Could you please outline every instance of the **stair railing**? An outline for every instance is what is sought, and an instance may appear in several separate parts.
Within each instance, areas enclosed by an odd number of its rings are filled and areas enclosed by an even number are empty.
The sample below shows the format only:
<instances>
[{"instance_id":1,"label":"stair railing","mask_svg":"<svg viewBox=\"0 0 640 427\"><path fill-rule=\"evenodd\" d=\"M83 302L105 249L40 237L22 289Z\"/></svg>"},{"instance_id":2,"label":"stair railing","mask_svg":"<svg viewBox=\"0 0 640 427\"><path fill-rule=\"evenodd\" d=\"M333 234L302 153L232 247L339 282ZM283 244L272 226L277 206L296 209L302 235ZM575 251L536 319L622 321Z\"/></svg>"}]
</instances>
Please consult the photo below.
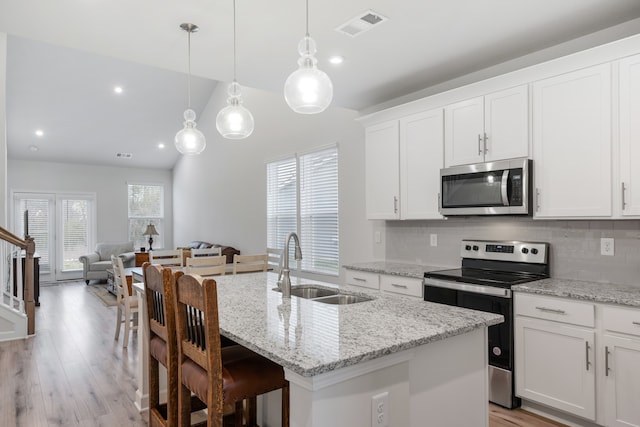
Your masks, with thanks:
<instances>
[{"instance_id":1,"label":"stair railing","mask_svg":"<svg viewBox=\"0 0 640 427\"><path fill-rule=\"evenodd\" d=\"M34 289L34 265L35 243L32 237L28 236L22 239L0 226L0 256L8 262L2 265L2 303L13 310L26 314L27 318L27 334L32 336L35 332L35 312ZM24 271L21 265L24 258ZM24 292L22 284L24 282Z\"/></svg>"}]
</instances>

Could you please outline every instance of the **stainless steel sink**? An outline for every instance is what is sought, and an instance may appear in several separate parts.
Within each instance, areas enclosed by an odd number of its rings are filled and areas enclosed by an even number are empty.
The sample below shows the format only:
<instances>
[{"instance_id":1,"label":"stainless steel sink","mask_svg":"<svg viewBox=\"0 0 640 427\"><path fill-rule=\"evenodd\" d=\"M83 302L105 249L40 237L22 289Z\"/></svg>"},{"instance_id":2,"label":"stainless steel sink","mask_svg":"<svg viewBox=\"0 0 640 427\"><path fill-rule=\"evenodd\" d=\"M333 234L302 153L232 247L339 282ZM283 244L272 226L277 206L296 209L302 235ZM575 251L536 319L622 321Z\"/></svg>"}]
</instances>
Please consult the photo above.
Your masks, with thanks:
<instances>
[{"instance_id":1,"label":"stainless steel sink","mask_svg":"<svg viewBox=\"0 0 640 427\"><path fill-rule=\"evenodd\" d=\"M338 291L333 289L323 288L311 285L300 285L292 287L291 291L291 295L307 299L313 299L321 297L325 297L334 295L338 294Z\"/></svg>"},{"instance_id":2,"label":"stainless steel sink","mask_svg":"<svg viewBox=\"0 0 640 427\"><path fill-rule=\"evenodd\" d=\"M332 296L322 297L314 299L314 301L330 304L342 305L351 304L362 302L371 301L372 298L360 295L341 294L333 295Z\"/></svg>"},{"instance_id":3,"label":"stainless steel sink","mask_svg":"<svg viewBox=\"0 0 640 427\"><path fill-rule=\"evenodd\" d=\"M292 286L290 295L327 304L339 305L343 305L369 301L373 299L373 298L361 295L345 294L339 293L339 290L315 285L302 285ZM274 288L273 291L281 292L280 288Z\"/></svg>"}]
</instances>

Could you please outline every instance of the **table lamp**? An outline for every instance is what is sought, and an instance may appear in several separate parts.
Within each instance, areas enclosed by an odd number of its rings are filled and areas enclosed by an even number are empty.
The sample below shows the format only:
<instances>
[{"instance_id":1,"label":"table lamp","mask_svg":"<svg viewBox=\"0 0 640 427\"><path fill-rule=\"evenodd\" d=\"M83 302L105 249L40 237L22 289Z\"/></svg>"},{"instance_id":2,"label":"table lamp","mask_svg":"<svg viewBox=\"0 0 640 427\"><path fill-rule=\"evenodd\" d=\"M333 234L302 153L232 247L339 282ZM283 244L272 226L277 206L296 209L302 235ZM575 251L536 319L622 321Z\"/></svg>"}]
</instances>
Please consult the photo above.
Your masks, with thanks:
<instances>
[{"instance_id":1,"label":"table lamp","mask_svg":"<svg viewBox=\"0 0 640 427\"><path fill-rule=\"evenodd\" d=\"M149 237L148 241L149 243L149 251L152 251L153 236L159 234L153 224L149 224L146 229L143 235L148 235Z\"/></svg>"}]
</instances>

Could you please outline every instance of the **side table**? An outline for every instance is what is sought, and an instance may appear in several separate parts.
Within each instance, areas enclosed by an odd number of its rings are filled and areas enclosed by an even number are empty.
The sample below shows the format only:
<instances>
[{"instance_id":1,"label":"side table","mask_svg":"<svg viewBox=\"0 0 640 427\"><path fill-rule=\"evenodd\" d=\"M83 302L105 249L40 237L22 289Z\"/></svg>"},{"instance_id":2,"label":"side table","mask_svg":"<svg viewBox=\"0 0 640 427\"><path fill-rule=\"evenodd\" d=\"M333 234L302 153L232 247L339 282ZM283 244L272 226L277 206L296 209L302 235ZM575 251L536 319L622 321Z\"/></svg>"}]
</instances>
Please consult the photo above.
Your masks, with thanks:
<instances>
[{"instance_id":1,"label":"side table","mask_svg":"<svg viewBox=\"0 0 640 427\"><path fill-rule=\"evenodd\" d=\"M135 265L136 267L140 267L142 266L144 262L149 262L149 253L147 252L135 252Z\"/></svg>"}]
</instances>

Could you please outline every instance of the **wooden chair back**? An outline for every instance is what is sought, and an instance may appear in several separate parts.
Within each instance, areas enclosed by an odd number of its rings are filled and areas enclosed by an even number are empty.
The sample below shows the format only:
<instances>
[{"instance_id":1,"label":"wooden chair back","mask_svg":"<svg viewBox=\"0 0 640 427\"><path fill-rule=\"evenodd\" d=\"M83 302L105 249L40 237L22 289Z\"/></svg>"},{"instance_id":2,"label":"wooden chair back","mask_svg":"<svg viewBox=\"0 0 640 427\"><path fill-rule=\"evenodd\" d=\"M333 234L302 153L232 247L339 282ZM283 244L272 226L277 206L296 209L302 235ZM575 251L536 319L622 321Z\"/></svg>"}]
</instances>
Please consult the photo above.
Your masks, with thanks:
<instances>
[{"instance_id":1,"label":"wooden chair back","mask_svg":"<svg viewBox=\"0 0 640 427\"><path fill-rule=\"evenodd\" d=\"M155 250L149 251L149 262L152 264L158 264L164 266L183 267L183 258L181 249L174 250Z\"/></svg>"},{"instance_id":2,"label":"wooden chair back","mask_svg":"<svg viewBox=\"0 0 640 427\"><path fill-rule=\"evenodd\" d=\"M177 336L179 355L179 365L190 359L207 372L208 379L207 408L221 414L223 413L222 401L223 392L221 348L219 330L217 291L217 285L214 279L205 279L191 275L185 275L181 272L175 272L174 296L176 309Z\"/></svg>"},{"instance_id":3,"label":"wooden chair back","mask_svg":"<svg viewBox=\"0 0 640 427\"><path fill-rule=\"evenodd\" d=\"M221 248L219 247L211 247L213 248L192 249L190 250L191 254L191 257L194 258L204 256L221 256Z\"/></svg>"},{"instance_id":4,"label":"wooden chair back","mask_svg":"<svg viewBox=\"0 0 640 427\"><path fill-rule=\"evenodd\" d=\"M175 315L173 307L173 274L171 270L163 268L158 265L152 265L149 263L144 263L142 267L143 269L144 284L147 308L147 319L148 337L150 341L155 335L167 342L169 351L173 346L176 351L170 354L177 354L177 346L175 342L176 327L175 324Z\"/></svg>"},{"instance_id":5,"label":"wooden chair back","mask_svg":"<svg viewBox=\"0 0 640 427\"><path fill-rule=\"evenodd\" d=\"M178 364L178 356L173 288L174 277L170 268L166 268L146 262L142 265L147 311L147 334L149 353L148 367L149 389L149 426L170 426L178 424ZM167 368L167 407L163 410L160 400L159 362ZM158 360L151 349L156 347L158 340L163 340L166 350L166 360Z\"/></svg>"},{"instance_id":6,"label":"wooden chair back","mask_svg":"<svg viewBox=\"0 0 640 427\"><path fill-rule=\"evenodd\" d=\"M123 303L124 298L129 297L133 294L132 293L128 286L126 278L124 274L124 267L122 259L119 257L111 254L111 259L114 278L114 287L116 291L116 297L119 304Z\"/></svg>"},{"instance_id":7,"label":"wooden chair back","mask_svg":"<svg viewBox=\"0 0 640 427\"><path fill-rule=\"evenodd\" d=\"M241 255L235 254L233 261L233 274L241 273L246 272L252 272L267 271L267 254L251 255Z\"/></svg>"},{"instance_id":8,"label":"wooden chair back","mask_svg":"<svg viewBox=\"0 0 640 427\"><path fill-rule=\"evenodd\" d=\"M267 257L268 269L273 271L279 274L282 268L283 254L283 250L274 248L267 248Z\"/></svg>"},{"instance_id":9,"label":"wooden chair back","mask_svg":"<svg viewBox=\"0 0 640 427\"><path fill-rule=\"evenodd\" d=\"M186 263L186 274L196 274L201 276L224 275L226 266L226 256L204 256L187 258Z\"/></svg>"}]
</instances>

